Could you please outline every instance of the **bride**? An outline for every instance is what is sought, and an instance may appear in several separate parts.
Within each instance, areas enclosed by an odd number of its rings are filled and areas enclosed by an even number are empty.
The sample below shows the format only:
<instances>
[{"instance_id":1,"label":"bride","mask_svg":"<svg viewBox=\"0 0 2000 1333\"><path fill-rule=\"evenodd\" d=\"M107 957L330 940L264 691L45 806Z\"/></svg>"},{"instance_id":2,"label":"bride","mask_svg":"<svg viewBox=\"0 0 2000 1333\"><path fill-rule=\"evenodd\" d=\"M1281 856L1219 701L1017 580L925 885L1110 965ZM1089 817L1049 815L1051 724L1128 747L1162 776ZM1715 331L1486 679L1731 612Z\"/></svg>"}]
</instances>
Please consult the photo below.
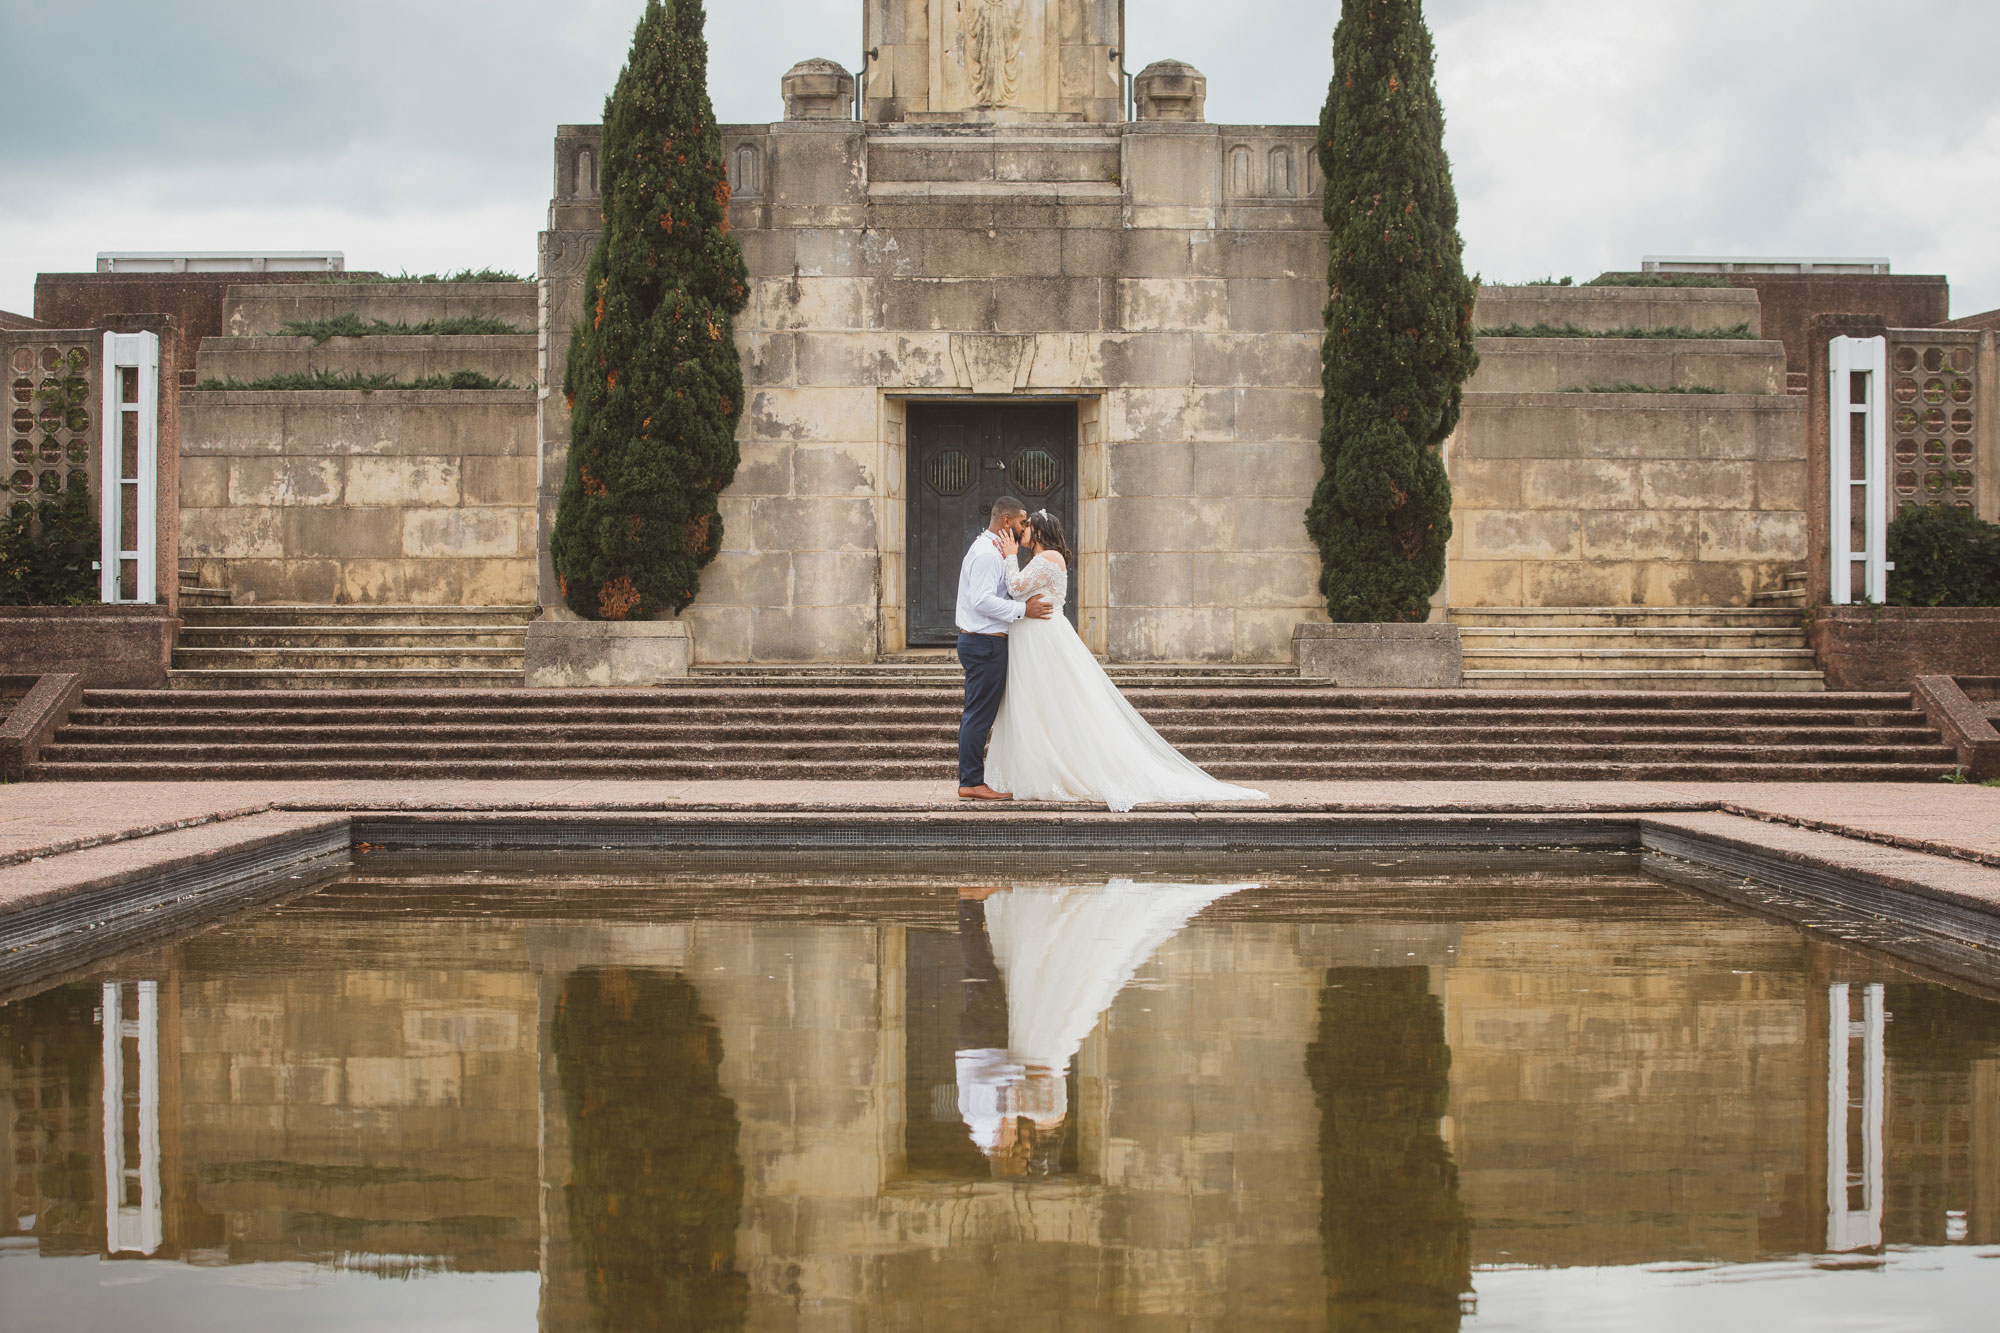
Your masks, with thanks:
<instances>
[{"instance_id":1,"label":"bride","mask_svg":"<svg viewBox=\"0 0 2000 1333\"><path fill-rule=\"evenodd\" d=\"M1072 557L1059 521L1045 509L1028 516L1021 541L1010 531L999 532L1009 594L1020 601L1039 595L1057 612L1045 619L1023 618L1011 627L1005 688L985 764L989 784L1020 799L1102 802L1119 812L1142 802L1265 799L1263 792L1216 781L1174 749L1132 708L1062 614ZM1015 568L1017 552L1025 548L1034 554L1024 567Z\"/></svg>"}]
</instances>

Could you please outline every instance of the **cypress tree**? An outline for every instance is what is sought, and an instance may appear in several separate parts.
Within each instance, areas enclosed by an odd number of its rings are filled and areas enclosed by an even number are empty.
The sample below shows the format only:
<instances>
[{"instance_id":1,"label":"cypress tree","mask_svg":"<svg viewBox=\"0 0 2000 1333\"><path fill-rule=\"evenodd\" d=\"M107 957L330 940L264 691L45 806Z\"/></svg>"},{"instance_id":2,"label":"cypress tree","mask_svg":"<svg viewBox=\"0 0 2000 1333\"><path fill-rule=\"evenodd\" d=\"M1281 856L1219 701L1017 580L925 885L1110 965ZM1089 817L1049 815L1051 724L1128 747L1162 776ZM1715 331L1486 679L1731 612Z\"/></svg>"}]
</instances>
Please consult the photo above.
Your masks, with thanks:
<instances>
[{"instance_id":1,"label":"cypress tree","mask_svg":"<svg viewBox=\"0 0 2000 1333\"><path fill-rule=\"evenodd\" d=\"M729 187L718 129L706 87L705 14L700 0L649 0L635 32L631 53L605 108L601 183L605 224L586 273L586 312L570 345L564 386L572 413L572 441L550 545L565 604L585 618L619 620L680 613L698 593L700 569L716 555L723 533L716 495L732 481L740 458L734 432L743 407L742 375L731 322L747 301L747 274L738 244L728 233Z\"/></svg>"},{"instance_id":2,"label":"cypress tree","mask_svg":"<svg viewBox=\"0 0 2000 1333\"><path fill-rule=\"evenodd\" d=\"M1323 347L1322 475L1307 513L1307 526L1322 555L1321 589L1336 622L1423 621L1444 575L1452 499L1440 448L1458 422L1464 382L1478 365L1471 332L1476 283L1464 273L1455 196L1443 144L1443 114L1435 88L1432 47L1419 0L1345 0L1334 40L1334 75L1322 116L1318 150L1325 180L1323 211L1331 230L1327 327Z\"/></svg>"}]
</instances>

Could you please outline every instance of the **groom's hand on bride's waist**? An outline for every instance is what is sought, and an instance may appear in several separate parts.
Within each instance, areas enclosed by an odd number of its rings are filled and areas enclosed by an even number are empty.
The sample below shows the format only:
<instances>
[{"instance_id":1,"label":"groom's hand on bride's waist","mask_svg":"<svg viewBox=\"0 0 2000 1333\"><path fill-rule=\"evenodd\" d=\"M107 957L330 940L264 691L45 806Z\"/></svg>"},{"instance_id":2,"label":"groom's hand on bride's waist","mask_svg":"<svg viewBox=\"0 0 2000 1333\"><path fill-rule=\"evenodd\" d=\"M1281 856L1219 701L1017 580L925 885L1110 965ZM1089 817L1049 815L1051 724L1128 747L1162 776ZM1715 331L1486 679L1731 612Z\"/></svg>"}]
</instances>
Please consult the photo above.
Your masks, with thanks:
<instances>
[{"instance_id":1,"label":"groom's hand on bride's waist","mask_svg":"<svg viewBox=\"0 0 2000 1333\"><path fill-rule=\"evenodd\" d=\"M1028 600L1026 604L1025 617L1029 619L1049 619L1053 613L1051 605L1046 598L1040 595L1035 595Z\"/></svg>"}]
</instances>

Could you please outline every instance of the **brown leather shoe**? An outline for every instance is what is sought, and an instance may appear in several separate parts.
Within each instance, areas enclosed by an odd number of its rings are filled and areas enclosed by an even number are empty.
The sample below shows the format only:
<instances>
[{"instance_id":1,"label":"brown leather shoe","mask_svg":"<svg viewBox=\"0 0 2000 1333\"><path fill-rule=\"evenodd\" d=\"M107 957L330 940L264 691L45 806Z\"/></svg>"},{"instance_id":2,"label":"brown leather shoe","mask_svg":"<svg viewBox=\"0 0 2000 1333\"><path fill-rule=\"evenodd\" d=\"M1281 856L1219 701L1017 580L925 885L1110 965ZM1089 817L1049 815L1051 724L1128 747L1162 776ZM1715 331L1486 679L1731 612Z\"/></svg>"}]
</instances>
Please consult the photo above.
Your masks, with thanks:
<instances>
[{"instance_id":1,"label":"brown leather shoe","mask_svg":"<svg viewBox=\"0 0 2000 1333\"><path fill-rule=\"evenodd\" d=\"M1010 793L999 792L984 783L973 787L959 787L958 794L961 799L996 801L1004 801L1014 799Z\"/></svg>"}]
</instances>

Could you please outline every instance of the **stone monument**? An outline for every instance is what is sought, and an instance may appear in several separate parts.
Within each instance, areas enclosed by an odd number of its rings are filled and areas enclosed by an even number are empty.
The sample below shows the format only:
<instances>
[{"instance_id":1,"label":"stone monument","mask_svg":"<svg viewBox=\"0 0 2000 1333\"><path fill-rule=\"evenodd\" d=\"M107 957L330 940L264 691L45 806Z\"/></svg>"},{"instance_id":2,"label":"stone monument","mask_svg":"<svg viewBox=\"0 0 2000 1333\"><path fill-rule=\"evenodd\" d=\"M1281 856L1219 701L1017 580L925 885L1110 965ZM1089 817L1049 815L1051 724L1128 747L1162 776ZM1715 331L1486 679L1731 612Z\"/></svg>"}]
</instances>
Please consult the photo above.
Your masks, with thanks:
<instances>
[{"instance_id":1,"label":"stone monument","mask_svg":"<svg viewBox=\"0 0 2000 1333\"><path fill-rule=\"evenodd\" d=\"M734 196L731 217L752 277L751 303L735 323L750 399L741 427L742 467L721 500L725 543L686 614L694 663L857 661L950 642L955 568L987 502L1010 491L1065 518L1078 558L1072 612L1087 643L1113 660L1288 663L1296 625L1324 617L1302 511L1318 476L1319 354L1327 252L1311 126L1215 126L1204 122L1205 79L1189 65L1162 61L1132 80L1137 120L1126 113L1122 5L1108 0L897 0L864 10L865 65L856 78L831 60L806 60L784 76L785 121L722 127ZM560 614L545 547L569 436L560 375L600 217L598 126L560 126L555 143L556 189L542 243L541 603Z\"/></svg>"}]
</instances>

